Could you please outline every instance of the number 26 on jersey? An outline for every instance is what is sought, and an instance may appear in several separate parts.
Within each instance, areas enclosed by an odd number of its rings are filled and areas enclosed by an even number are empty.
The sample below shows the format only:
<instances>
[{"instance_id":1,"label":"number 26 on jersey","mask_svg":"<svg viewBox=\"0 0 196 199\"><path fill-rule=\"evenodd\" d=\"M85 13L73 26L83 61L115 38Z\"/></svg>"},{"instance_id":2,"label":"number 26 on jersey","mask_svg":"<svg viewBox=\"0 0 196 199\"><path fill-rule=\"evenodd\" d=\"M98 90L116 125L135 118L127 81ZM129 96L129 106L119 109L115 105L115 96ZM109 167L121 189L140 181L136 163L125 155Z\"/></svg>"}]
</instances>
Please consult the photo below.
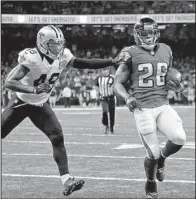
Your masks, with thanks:
<instances>
[{"instance_id":1,"label":"number 26 on jersey","mask_svg":"<svg viewBox=\"0 0 196 199\"><path fill-rule=\"evenodd\" d=\"M139 87L148 87L161 86L165 85L165 76L167 72L168 64L163 62L164 63L157 63L155 67L156 69L156 71L153 70L155 70L152 64L151 63L139 64L138 67L138 71L140 72L144 72L144 74L140 74L139 77ZM150 79L150 77L154 76L154 75L156 76L155 79ZM156 74L153 73L157 72L156 73Z\"/></svg>"}]
</instances>

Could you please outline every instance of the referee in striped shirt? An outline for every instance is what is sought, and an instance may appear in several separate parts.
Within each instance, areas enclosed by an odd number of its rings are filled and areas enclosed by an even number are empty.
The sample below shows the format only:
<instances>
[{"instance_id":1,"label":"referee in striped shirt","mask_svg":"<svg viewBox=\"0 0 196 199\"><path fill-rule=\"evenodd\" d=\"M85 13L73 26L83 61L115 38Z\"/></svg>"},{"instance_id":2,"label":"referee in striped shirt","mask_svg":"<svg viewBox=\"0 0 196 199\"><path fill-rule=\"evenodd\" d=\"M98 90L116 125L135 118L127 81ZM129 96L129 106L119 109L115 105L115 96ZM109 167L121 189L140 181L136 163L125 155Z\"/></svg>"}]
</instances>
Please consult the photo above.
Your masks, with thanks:
<instances>
[{"instance_id":1,"label":"referee in striped shirt","mask_svg":"<svg viewBox=\"0 0 196 199\"><path fill-rule=\"evenodd\" d=\"M102 123L105 127L105 134L109 133L109 131L112 135L114 132L115 114L115 99L113 90L114 78L115 77L110 74L111 68L112 67L108 67L101 70L101 73L97 80L97 85L99 88L100 101L102 108Z\"/></svg>"}]
</instances>

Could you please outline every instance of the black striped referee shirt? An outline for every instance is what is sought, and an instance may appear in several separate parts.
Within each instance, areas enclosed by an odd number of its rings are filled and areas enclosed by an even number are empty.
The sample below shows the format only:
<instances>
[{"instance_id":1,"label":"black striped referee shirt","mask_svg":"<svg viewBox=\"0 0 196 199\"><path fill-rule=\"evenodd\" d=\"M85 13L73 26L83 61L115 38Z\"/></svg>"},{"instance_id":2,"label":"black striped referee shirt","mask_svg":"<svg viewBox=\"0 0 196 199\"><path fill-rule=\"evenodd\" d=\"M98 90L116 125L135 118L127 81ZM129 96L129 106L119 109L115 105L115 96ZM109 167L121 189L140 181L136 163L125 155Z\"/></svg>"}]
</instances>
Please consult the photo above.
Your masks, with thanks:
<instances>
[{"instance_id":1,"label":"black striped referee shirt","mask_svg":"<svg viewBox=\"0 0 196 199\"><path fill-rule=\"evenodd\" d=\"M109 76L99 76L97 80L97 85L99 88L99 92L101 97L108 97L114 95L113 88L114 81L114 77L111 75L107 75Z\"/></svg>"}]
</instances>

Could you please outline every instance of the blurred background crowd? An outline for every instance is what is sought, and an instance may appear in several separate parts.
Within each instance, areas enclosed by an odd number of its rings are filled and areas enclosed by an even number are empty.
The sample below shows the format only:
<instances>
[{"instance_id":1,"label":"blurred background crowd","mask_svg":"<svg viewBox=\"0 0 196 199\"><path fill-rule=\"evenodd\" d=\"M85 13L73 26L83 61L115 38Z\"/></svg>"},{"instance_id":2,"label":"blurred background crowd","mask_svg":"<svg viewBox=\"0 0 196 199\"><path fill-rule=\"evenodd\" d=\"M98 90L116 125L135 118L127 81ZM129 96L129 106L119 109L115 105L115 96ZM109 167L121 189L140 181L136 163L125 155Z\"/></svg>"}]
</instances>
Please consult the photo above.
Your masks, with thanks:
<instances>
[{"instance_id":1,"label":"blurred background crowd","mask_svg":"<svg viewBox=\"0 0 196 199\"><path fill-rule=\"evenodd\" d=\"M11 14L63 14L67 15L76 14L136 14L147 13L151 14L155 13L195 13L195 2L161 2L157 1L137 2L126 1L120 2L95 1L83 2L70 1L46 2L20 2L2 1L2 14L8 13ZM115 57L123 47L134 44L133 33L133 24L129 25L59 25L64 34L66 41L66 45L76 57L95 58L108 58ZM160 42L168 44L172 49L174 58L173 65L176 68L184 75L186 91L181 95L176 93L170 93L171 102L187 104L189 103L188 97L190 89L195 90L195 24L160 24L161 34ZM1 53L1 74L2 96L3 107L11 94L3 88L5 79L10 70L17 65L18 52L26 48L35 47L37 31L44 25L30 25L2 24L1 29L1 40L2 44ZM68 88L72 91L69 98L72 100L66 100L65 106L80 103L81 106L88 106L92 100L92 98L96 98L96 102L99 103L98 92L96 96L90 93L96 90L95 83L100 71L98 70L85 70L67 69L61 76L60 80L56 84L55 94L58 105L64 103L65 93L63 90ZM117 105L121 105L123 102L117 98Z\"/></svg>"},{"instance_id":2,"label":"blurred background crowd","mask_svg":"<svg viewBox=\"0 0 196 199\"><path fill-rule=\"evenodd\" d=\"M137 1L133 1L126 0L122 1L85 1L87 2L81 1L59 1L31 2L25 1L27 2L21 1L16 2L8 1L10 2L2 1L2 13L17 14L62 14L66 15L79 14L139 14L144 13L149 14L172 13L195 13L195 2L191 1L182 1L184 2L178 1L143 1L145 2Z\"/></svg>"}]
</instances>

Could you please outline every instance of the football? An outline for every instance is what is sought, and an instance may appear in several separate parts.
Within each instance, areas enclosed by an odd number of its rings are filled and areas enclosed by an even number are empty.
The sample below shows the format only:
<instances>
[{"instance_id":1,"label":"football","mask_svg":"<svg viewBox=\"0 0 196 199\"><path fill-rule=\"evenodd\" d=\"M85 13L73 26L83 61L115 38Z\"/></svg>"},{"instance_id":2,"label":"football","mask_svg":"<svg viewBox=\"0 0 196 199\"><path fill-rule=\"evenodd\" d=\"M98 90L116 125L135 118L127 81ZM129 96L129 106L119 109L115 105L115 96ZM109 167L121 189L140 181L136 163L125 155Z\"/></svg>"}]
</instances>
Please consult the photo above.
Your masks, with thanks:
<instances>
[{"instance_id":1,"label":"football","mask_svg":"<svg viewBox=\"0 0 196 199\"><path fill-rule=\"evenodd\" d=\"M171 81L177 85L181 83L183 80L182 74L177 70L173 68L171 69L169 69L166 75L166 82L167 84L170 80Z\"/></svg>"}]
</instances>

